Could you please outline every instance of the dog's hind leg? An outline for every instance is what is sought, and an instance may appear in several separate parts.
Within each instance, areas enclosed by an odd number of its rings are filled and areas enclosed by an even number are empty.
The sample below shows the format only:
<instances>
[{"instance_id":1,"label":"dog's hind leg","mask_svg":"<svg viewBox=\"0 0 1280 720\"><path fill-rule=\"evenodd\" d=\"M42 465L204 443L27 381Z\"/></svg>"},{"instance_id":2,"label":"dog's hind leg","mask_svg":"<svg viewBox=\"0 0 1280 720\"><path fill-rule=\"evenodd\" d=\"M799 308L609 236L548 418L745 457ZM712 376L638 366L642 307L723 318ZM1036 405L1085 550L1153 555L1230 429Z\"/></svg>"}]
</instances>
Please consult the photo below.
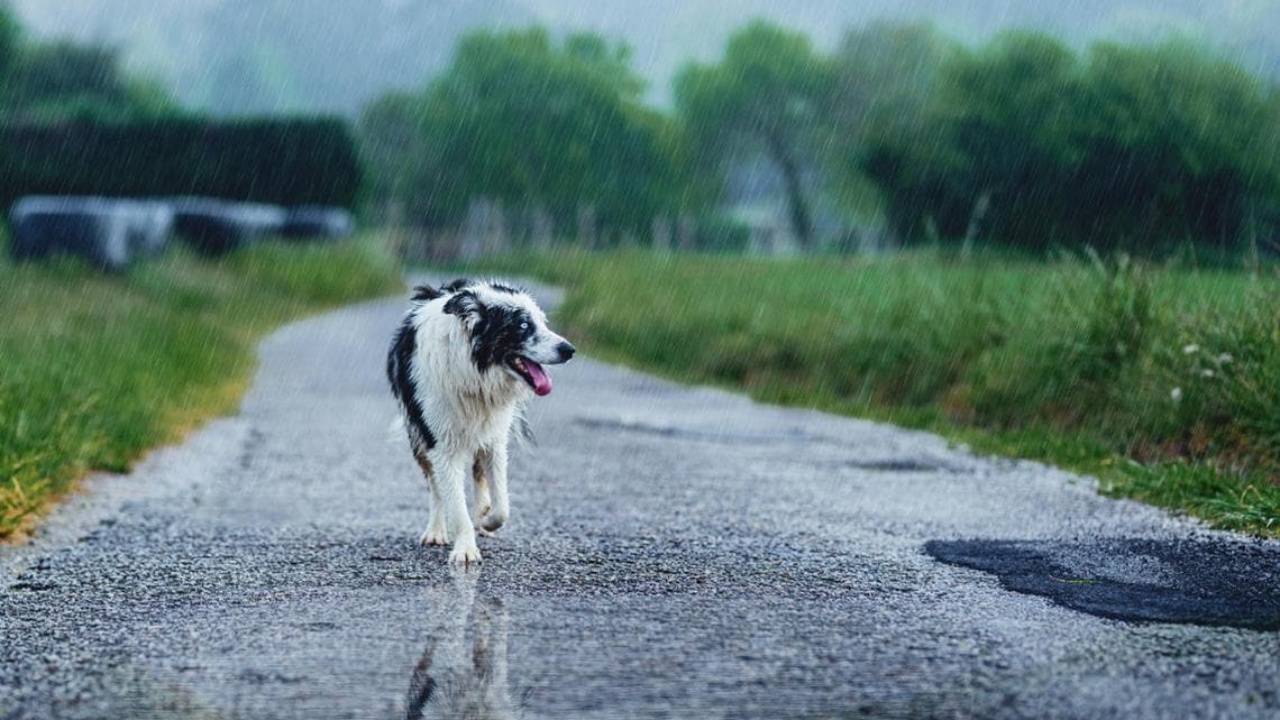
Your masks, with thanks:
<instances>
[{"instance_id":1,"label":"dog's hind leg","mask_svg":"<svg viewBox=\"0 0 1280 720\"><path fill-rule=\"evenodd\" d=\"M450 538L444 515L441 508L442 504L433 467L425 451L415 451L415 456L422 471L430 492L429 519L427 527L420 537L420 543L424 545L446 545L450 542Z\"/></svg>"},{"instance_id":2,"label":"dog's hind leg","mask_svg":"<svg viewBox=\"0 0 1280 720\"><path fill-rule=\"evenodd\" d=\"M508 450L507 441L503 439L485 453L486 467L486 475L491 486L492 501L487 513L479 520L479 527L486 532L493 532L502 527L508 518L509 510L509 501L507 483Z\"/></svg>"},{"instance_id":3,"label":"dog's hind leg","mask_svg":"<svg viewBox=\"0 0 1280 720\"><path fill-rule=\"evenodd\" d=\"M480 526L481 520L489 511L491 506L490 488L487 478L488 453L481 451L476 454L473 466L473 475L475 492L472 519L474 525ZM480 534L489 535L485 529L479 528Z\"/></svg>"}]
</instances>

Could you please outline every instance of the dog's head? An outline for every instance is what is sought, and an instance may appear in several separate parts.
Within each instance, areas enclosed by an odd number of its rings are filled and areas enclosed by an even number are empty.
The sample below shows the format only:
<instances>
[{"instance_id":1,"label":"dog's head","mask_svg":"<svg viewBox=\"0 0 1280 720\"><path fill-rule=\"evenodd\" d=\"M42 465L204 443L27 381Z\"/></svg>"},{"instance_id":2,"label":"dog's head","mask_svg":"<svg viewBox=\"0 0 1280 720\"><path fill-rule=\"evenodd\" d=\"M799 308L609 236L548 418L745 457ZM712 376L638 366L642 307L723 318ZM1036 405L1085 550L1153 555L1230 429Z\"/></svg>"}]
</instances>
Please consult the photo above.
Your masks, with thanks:
<instances>
[{"instance_id":1,"label":"dog's head","mask_svg":"<svg viewBox=\"0 0 1280 720\"><path fill-rule=\"evenodd\" d=\"M528 293L506 284L495 282L474 282L460 278L440 289L438 297L445 298L442 312L458 317L470 335L472 360L479 372L499 371L527 385L541 397L551 392L552 382L542 365L563 364L575 354L574 346L549 328L545 314Z\"/></svg>"}]
</instances>

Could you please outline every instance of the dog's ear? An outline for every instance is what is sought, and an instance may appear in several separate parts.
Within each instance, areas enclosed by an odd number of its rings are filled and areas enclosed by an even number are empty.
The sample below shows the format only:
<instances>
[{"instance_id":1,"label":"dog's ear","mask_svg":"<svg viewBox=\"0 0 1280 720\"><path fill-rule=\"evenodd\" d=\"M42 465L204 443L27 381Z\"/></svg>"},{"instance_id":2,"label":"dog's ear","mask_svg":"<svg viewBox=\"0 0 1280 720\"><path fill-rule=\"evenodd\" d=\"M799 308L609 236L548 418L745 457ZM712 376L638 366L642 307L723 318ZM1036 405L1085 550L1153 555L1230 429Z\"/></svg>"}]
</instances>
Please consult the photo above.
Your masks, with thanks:
<instances>
[{"instance_id":1,"label":"dog's ear","mask_svg":"<svg viewBox=\"0 0 1280 720\"><path fill-rule=\"evenodd\" d=\"M423 285L415 286L411 299L415 302L427 302L444 296L444 293L436 289L429 285Z\"/></svg>"},{"instance_id":2,"label":"dog's ear","mask_svg":"<svg viewBox=\"0 0 1280 720\"><path fill-rule=\"evenodd\" d=\"M481 309L480 304L475 294L469 290L456 293L447 301L443 309L446 314L456 315L465 319L468 316L478 316Z\"/></svg>"},{"instance_id":3,"label":"dog's ear","mask_svg":"<svg viewBox=\"0 0 1280 720\"><path fill-rule=\"evenodd\" d=\"M455 293L472 284L471 280L466 278L458 278L444 286L442 288L443 293Z\"/></svg>"}]
</instances>

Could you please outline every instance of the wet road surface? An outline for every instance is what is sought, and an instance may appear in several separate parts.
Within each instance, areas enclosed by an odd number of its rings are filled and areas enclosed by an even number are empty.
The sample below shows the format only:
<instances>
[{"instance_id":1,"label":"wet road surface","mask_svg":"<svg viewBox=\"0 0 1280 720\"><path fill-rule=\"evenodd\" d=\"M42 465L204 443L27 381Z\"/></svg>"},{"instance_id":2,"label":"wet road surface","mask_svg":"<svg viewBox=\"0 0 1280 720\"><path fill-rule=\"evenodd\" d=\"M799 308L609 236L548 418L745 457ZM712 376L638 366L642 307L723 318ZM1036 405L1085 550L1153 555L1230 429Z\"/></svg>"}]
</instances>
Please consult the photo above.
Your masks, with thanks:
<instances>
[{"instance_id":1,"label":"wet road surface","mask_svg":"<svg viewBox=\"0 0 1280 720\"><path fill-rule=\"evenodd\" d=\"M514 453L511 521L496 538L479 540L486 560L477 571L450 570L446 550L415 544L426 520L426 490L403 440L388 430L395 409L382 377L383 352L404 304L394 300L360 306L287 327L263 343L261 368L239 416L214 422L180 446L158 451L126 478L101 478L53 517L32 545L0 549L0 718L660 718L1211 718L1280 718L1280 546L1205 531L1144 506L1098 498L1088 481L1035 464L972 457L929 435L810 412L772 408L720 391L685 388L586 359L553 369L555 392L534 402L532 418L539 445Z\"/></svg>"}]
</instances>

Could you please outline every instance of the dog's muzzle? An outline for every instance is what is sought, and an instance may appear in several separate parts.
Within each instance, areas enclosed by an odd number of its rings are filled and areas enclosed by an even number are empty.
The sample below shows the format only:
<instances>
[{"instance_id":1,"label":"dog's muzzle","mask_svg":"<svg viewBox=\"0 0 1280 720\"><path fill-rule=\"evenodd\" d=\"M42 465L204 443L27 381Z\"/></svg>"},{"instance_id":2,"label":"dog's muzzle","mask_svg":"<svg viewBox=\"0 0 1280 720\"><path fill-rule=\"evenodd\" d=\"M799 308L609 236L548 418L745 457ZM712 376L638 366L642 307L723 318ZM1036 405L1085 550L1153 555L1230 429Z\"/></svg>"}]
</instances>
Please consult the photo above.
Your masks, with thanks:
<instances>
[{"instance_id":1,"label":"dog's muzzle","mask_svg":"<svg viewBox=\"0 0 1280 720\"><path fill-rule=\"evenodd\" d=\"M511 356L508 364L514 372L522 378L534 391L537 396L544 396L550 393L552 389L552 380L543 367L543 364L561 364L572 358L576 351L575 347L568 342L563 340L551 347L551 351L540 354L538 361L527 355L518 354Z\"/></svg>"}]
</instances>

